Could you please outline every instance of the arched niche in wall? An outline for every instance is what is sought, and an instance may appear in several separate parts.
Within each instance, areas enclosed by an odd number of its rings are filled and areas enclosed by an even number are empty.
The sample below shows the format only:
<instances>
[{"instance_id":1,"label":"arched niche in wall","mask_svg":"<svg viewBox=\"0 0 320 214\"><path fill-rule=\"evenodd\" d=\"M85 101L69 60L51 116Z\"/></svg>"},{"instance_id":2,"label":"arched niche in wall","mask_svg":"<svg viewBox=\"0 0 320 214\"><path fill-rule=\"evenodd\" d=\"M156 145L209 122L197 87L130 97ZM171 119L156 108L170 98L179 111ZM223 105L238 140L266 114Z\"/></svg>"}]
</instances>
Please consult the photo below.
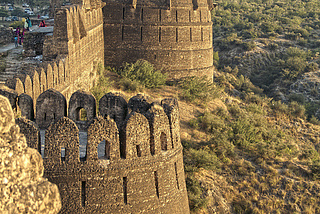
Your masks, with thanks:
<instances>
[{"instance_id":1,"label":"arched niche in wall","mask_svg":"<svg viewBox=\"0 0 320 214\"><path fill-rule=\"evenodd\" d=\"M150 145L154 145L154 151L152 155L159 154L160 151L166 151L172 149L170 127L168 118L163 109L160 105L156 104L152 104L152 106L145 115L148 118L150 126L151 134L150 141Z\"/></svg>"},{"instance_id":2,"label":"arched niche in wall","mask_svg":"<svg viewBox=\"0 0 320 214\"><path fill-rule=\"evenodd\" d=\"M127 120L124 126L123 131L121 134L121 142L120 147L121 157L127 159L137 158L147 156L151 154L153 149L150 144L150 130L148 121L144 115L134 112L129 115Z\"/></svg>"},{"instance_id":3,"label":"arched niche in wall","mask_svg":"<svg viewBox=\"0 0 320 214\"><path fill-rule=\"evenodd\" d=\"M96 101L94 97L90 92L86 92L81 90L77 90L79 91L74 92L71 97L69 101L68 117L74 121L81 130L87 129L87 128L89 124L93 119L96 115Z\"/></svg>"},{"instance_id":4,"label":"arched niche in wall","mask_svg":"<svg viewBox=\"0 0 320 214\"><path fill-rule=\"evenodd\" d=\"M116 122L119 129L122 125L127 115L127 103L124 97L119 93L111 93L111 92L106 94L100 99L99 104L99 111L102 116L106 118L108 116L114 120Z\"/></svg>"},{"instance_id":5,"label":"arched niche in wall","mask_svg":"<svg viewBox=\"0 0 320 214\"><path fill-rule=\"evenodd\" d=\"M70 163L74 163L79 162L79 131L76 125L73 121L66 117L62 117L55 123L51 124L49 128L46 130L45 141L45 147L44 156L47 161L59 163L66 162Z\"/></svg>"},{"instance_id":6,"label":"arched niche in wall","mask_svg":"<svg viewBox=\"0 0 320 214\"><path fill-rule=\"evenodd\" d=\"M95 118L92 122L88 128L88 136L87 151L87 155L86 159L89 163L89 161L96 161L99 159L110 160L111 161L117 160L120 158L119 143L119 135L118 130L116 124L113 120L108 117L105 119L100 116ZM98 156L98 149L103 150L101 154L100 159ZM105 146L103 146L103 141L105 141ZM101 143L102 148L99 147Z\"/></svg>"},{"instance_id":7,"label":"arched niche in wall","mask_svg":"<svg viewBox=\"0 0 320 214\"><path fill-rule=\"evenodd\" d=\"M40 95L37 100L36 105L36 121L39 126L40 129L44 129L48 128L51 123L56 121L60 119L62 117L67 115L66 108L67 110L66 100L64 96L61 93L54 89L50 89L40 94Z\"/></svg>"}]
</instances>

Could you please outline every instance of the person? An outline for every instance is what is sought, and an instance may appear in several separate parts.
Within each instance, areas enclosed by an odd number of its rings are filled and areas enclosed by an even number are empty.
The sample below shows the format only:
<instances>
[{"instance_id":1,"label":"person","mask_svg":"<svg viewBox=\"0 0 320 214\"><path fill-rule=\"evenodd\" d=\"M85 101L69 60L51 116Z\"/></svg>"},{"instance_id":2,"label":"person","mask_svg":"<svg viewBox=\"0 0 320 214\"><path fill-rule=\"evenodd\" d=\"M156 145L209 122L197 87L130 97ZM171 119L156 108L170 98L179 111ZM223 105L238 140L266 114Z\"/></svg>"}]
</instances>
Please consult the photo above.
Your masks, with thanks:
<instances>
[{"instance_id":1,"label":"person","mask_svg":"<svg viewBox=\"0 0 320 214\"><path fill-rule=\"evenodd\" d=\"M28 32L32 26L32 25L31 21L29 17L27 17L26 21L25 19L24 27Z\"/></svg>"},{"instance_id":2,"label":"person","mask_svg":"<svg viewBox=\"0 0 320 214\"><path fill-rule=\"evenodd\" d=\"M18 37L19 36L15 35L14 40L15 47L19 46L18 45Z\"/></svg>"},{"instance_id":3,"label":"person","mask_svg":"<svg viewBox=\"0 0 320 214\"><path fill-rule=\"evenodd\" d=\"M40 15L38 13L37 18L40 19Z\"/></svg>"},{"instance_id":4,"label":"person","mask_svg":"<svg viewBox=\"0 0 320 214\"><path fill-rule=\"evenodd\" d=\"M32 23L29 17L27 18L28 24L29 29L31 29L32 25Z\"/></svg>"},{"instance_id":5,"label":"person","mask_svg":"<svg viewBox=\"0 0 320 214\"><path fill-rule=\"evenodd\" d=\"M20 28L19 25L16 29L16 31L17 43L21 44L20 43Z\"/></svg>"},{"instance_id":6,"label":"person","mask_svg":"<svg viewBox=\"0 0 320 214\"><path fill-rule=\"evenodd\" d=\"M45 21L43 20L42 20L39 25L39 27L46 27Z\"/></svg>"},{"instance_id":7,"label":"person","mask_svg":"<svg viewBox=\"0 0 320 214\"><path fill-rule=\"evenodd\" d=\"M24 23L24 29L29 30L28 22L27 19L29 18L27 18Z\"/></svg>"}]
</instances>

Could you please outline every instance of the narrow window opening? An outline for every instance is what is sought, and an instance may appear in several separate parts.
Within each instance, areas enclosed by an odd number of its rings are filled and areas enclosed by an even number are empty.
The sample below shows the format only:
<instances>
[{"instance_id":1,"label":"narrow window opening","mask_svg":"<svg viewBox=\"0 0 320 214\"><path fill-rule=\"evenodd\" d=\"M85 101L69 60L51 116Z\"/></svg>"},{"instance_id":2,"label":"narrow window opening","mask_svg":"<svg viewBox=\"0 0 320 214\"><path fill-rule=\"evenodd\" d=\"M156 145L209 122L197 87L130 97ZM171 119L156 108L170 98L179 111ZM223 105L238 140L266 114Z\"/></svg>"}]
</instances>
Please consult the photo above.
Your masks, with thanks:
<instances>
[{"instance_id":1,"label":"narrow window opening","mask_svg":"<svg viewBox=\"0 0 320 214\"><path fill-rule=\"evenodd\" d=\"M161 145L161 149L164 151L167 151L167 139L166 134L162 132L160 136Z\"/></svg>"},{"instance_id":2,"label":"narrow window opening","mask_svg":"<svg viewBox=\"0 0 320 214\"><path fill-rule=\"evenodd\" d=\"M123 177L123 191L124 199L124 203L127 204L127 177Z\"/></svg>"},{"instance_id":3,"label":"narrow window opening","mask_svg":"<svg viewBox=\"0 0 320 214\"><path fill-rule=\"evenodd\" d=\"M124 26L122 26L121 30L121 34L123 34L121 36L123 42L124 39Z\"/></svg>"},{"instance_id":4,"label":"narrow window opening","mask_svg":"<svg viewBox=\"0 0 320 214\"><path fill-rule=\"evenodd\" d=\"M192 43L192 28L190 28L190 40Z\"/></svg>"},{"instance_id":5,"label":"narrow window opening","mask_svg":"<svg viewBox=\"0 0 320 214\"><path fill-rule=\"evenodd\" d=\"M56 119L56 114L54 112L53 116L55 122Z\"/></svg>"},{"instance_id":6,"label":"narrow window opening","mask_svg":"<svg viewBox=\"0 0 320 214\"><path fill-rule=\"evenodd\" d=\"M157 55L155 53L154 58L155 59L157 59Z\"/></svg>"},{"instance_id":7,"label":"narrow window opening","mask_svg":"<svg viewBox=\"0 0 320 214\"><path fill-rule=\"evenodd\" d=\"M151 155L154 155L155 153L155 145L154 140L151 140L150 143L150 149Z\"/></svg>"},{"instance_id":8,"label":"narrow window opening","mask_svg":"<svg viewBox=\"0 0 320 214\"><path fill-rule=\"evenodd\" d=\"M159 22L161 22L161 8L159 11Z\"/></svg>"},{"instance_id":9,"label":"narrow window opening","mask_svg":"<svg viewBox=\"0 0 320 214\"><path fill-rule=\"evenodd\" d=\"M138 158L139 157L141 157L141 152L140 145L136 145L136 150Z\"/></svg>"},{"instance_id":10,"label":"narrow window opening","mask_svg":"<svg viewBox=\"0 0 320 214\"><path fill-rule=\"evenodd\" d=\"M143 23L143 7L141 10L141 17L140 18Z\"/></svg>"},{"instance_id":11,"label":"narrow window opening","mask_svg":"<svg viewBox=\"0 0 320 214\"><path fill-rule=\"evenodd\" d=\"M178 11L176 9L176 22L178 22Z\"/></svg>"},{"instance_id":12,"label":"narrow window opening","mask_svg":"<svg viewBox=\"0 0 320 214\"><path fill-rule=\"evenodd\" d=\"M154 178L155 180L156 194L159 199L159 191L158 180L158 176L157 171L154 171Z\"/></svg>"},{"instance_id":13,"label":"narrow window opening","mask_svg":"<svg viewBox=\"0 0 320 214\"><path fill-rule=\"evenodd\" d=\"M177 165L175 161L174 165L175 169L176 180L177 184L177 188L179 189L179 182L178 178Z\"/></svg>"},{"instance_id":14,"label":"narrow window opening","mask_svg":"<svg viewBox=\"0 0 320 214\"><path fill-rule=\"evenodd\" d=\"M86 109L82 108L77 108L76 111L76 121L87 121L87 113Z\"/></svg>"},{"instance_id":15,"label":"narrow window opening","mask_svg":"<svg viewBox=\"0 0 320 214\"><path fill-rule=\"evenodd\" d=\"M79 134L79 157L81 162L86 161L87 155L87 139L88 135L87 132L80 131Z\"/></svg>"},{"instance_id":16,"label":"narrow window opening","mask_svg":"<svg viewBox=\"0 0 320 214\"><path fill-rule=\"evenodd\" d=\"M161 27L159 27L159 42L161 42Z\"/></svg>"},{"instance_id":17,"label":"narrow window opening","mask_svg":"<svg viewBox=\"0 0 320 214\"><path fill-rule=\"evenodd\" d=\"M142 42L143 38L143 27L141 27L140 30L140 39Z\"/></svg>"},{"instance_id":18,"label":"narrow window opening","mask_svg":"<svg viewBox=\"0 0 320 214\"><path fill-rule=\"evenodd\" d=\"M125 8L123 6L122 17L123 21L125 18Z\"/></svg>"},{"instance_id":19,"label":"narrow window opening","mask_svg":"<svg viewBox=\"0 0 320 214\"><path fill-rule=\"evenodd\" d=\"M203 41L203 28L201 28L201 41Z\"/></svg>"},{"instance_id":20,"label":"narrow window opening","mask_svg":"<svg viewBox=\"0 0 320 214\"><path fill-rule=\"evenodd\" d=\"M98 159L110 160L110 142L106 140L104 140L100 142L97 149L98 150L97 154L98 152Z\"/></svg>"},{"instance_id":21,"label":"narrow window opening","mask_svg":"<svg viewBox=\"0 0 320 214\"><path fill-rule=\"evenodd\" d=\"M66 159L66 148L65 147L61 147L61 160L63 163Z\"/></svg>"},{"instance_id":22,"label":"narrow window opening","mask_svg":"<svg viewBox=\"0 0 320 214\"><path fill-rule=\"evenodd\" d=\"M120 137L120 156L122 159L126 159L126 145L125 140Z\"/></svg>"},{"instance_id":23,"label":"narrow window opening","mask_svg":"<svg viewBox=\"0 0 320 214\"><path fill-rule=\"evenodd\" d=\"M202 22L202 14L200 9L199 14L200 18L200 22Z\"/></svg>"},{"instance_id":24,"label":"narrow window opening","mask_svg":"<svg viewBox=\"0 0 320 214\"><path fill-rule=\"evenodd\" d=\"M189 22L191 22L191 11L189 11Z\"/></svg>"},{"instance_id":25,"label":"narrow window opening","mask_svg":"<svg viewBox=\"0 0 320 214\"><path fill-rule=\"evenodd\" d=\"M82 181L81 184L81 201L82 207L85 207L86 201L86 181Z\"/></svg>"},{"instance_id":26,"label":"narrow window opening","mask_svg":"<svg viewBox=\"0 0 320 214\"><path fill-rule=\"evenodd\" d=\"M39 134L40 136L40 141L41 145L40 150L41 150L40 155L41 153L42 158L44 158L45 153L44 155L45 147L45 132L47 131L43 130L40 130Z\"/></svg>"},{"instance_id":27,"label":"narrow window opening","mask_svg":"<svg viewBox=\"0 0 320 214\"><path fill-rule=\"evenodd\" d=\"M47 115L48 114L44 113L44 121L48 120L47 119Z\"/></svg>"},{"instance_id":28,"label":"narrow window opening","mask_svg":"<svg viewBox=\"0 0 320 214\"><path fill-rule=\"evenodd\" d=\"M176 42L178 42L178 28L176 28Z\"/></svg>"}]
</instances>

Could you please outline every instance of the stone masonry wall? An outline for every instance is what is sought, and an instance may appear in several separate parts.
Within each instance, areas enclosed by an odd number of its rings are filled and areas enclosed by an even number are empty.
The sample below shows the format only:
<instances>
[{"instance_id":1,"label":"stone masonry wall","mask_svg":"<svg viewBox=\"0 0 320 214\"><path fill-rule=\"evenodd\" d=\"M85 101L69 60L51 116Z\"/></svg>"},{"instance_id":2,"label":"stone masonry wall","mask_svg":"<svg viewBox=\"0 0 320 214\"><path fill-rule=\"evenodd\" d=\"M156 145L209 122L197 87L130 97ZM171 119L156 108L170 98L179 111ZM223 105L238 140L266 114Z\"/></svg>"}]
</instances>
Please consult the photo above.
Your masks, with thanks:
<instances>
[{"instance_id":1,"label":"stone masonry wall","mask_svg":"<svg viewBox=\"0 0 320 214\"><path fill-rule=\"evenodd\" d=\"M100 116L96 116L95 100L91 93L80 91L75 92L70 98L68 112L66 105L66 99L60 92L51 89L41 94L36 103L35 124L25 119L19 119L19 125L29 140L28 144L39 151L39 129L45 130L45 146L42 154L44 159L45 175L50 181L58 185L62 201L62 213L189 213L188 201L184 174L182 149L179 130L179 112L177 100L168 98L156 103L152 102L150 98L140 95L134 96L127 102L121 94L108 93L100 100L99 105ZM85 155L81 155L79 151L79 128L83 129L85 123L87 138L85 146ZM87 121L80 121L80 109L85 109L87 114ZM102 155L98 156L98 147L103 141L105 146ZM27 100L24 106L33 104ZM23 115L30 115L22 111L27 107L21 109ZM38 143L33 143L38 139Z\"/></svg>"},{"instance_id":2,"label":"stone masonry wall","mask_svg":"<svg viewBox=\"0 0 320 214\"><path fill-rule=\"evenodd\" d=\"M57 186L49 182L43 176L44 170L43 161L40 154L34 149L29 148L27 145L25 136L20 131L19 126L15 124L14 115L9 102L5 97L0 96L0 180L0 207L1 213L58 213L61 207L60 195ZM38 139L32 137L27 140L32 144L38 141Z\"/></svg>"},{"instance_id":3,"label":"stone masonry wall","mask_svg":"<svg viewBox=\"0 0 320 214\"><path fill-rule=\"evenodd\" d=\"M43 55L44 61L42 67L38 70L33 71L31 75L26 75L22 78L15 78L14 83L8 86L12 88L19 94L25 93L35 99L44 91L51 88L58 90L68 98L70 97L72 93L78 89L82 89L89 90L93 85L96 78L96 72L99 65L104 66L104 51L103 30L102 3L97 1L94 7L90 5L85 7L80 5L75 5L56 9L54 30L52 35L46 35L43 44Z\"/></svg>"},{"instance_id":4,"label":"stone masonry wall","mask_svg":"<svg viewBox=\"0 0 320 214\"><path fill-rule=\"evenodd\" d=\"M157 69L162 69L169 74L169 78L178 79L185 76L190 76L194 75L199 76L206 75L211 78L213 73L213 61L212 26L210 10L213 4L206 0L187 0L151 1L139 0L135 1L113 0L105 0L106 5L103 9L104 17L105 55L105 65L119 66L124 62L134 62L138 59L144 59L154 64Z\"/></svg>"}]
</instances>

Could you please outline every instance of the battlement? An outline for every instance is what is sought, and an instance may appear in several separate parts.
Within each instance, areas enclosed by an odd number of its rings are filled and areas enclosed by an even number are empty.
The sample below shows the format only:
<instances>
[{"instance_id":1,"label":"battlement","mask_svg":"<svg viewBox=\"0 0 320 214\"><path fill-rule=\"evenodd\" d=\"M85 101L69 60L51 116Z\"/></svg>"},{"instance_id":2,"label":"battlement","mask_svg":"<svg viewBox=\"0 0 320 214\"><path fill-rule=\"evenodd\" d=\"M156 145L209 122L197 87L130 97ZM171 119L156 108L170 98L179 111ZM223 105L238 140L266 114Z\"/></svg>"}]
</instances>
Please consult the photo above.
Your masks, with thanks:
<instances>
[{"instance_id":1,"label":"battlement","mask_svg":"<svg viewBox=\"0 0 320 214\"><path fill-rule=\"evenodd\" d=\"M72 93L78 89L83 89L88 90L92 87L97 76L96 71L99 64L104 67L104 48L103 31L102 2L97 1L94 6L73 5L56 9L55 22L53 33L46 35L43 44L43 57L44 61L39 69L21 74L14 79L7 81L7 86L13 89L19 94L26 93L35 100L43 92L50 88L53 88L63 93L68 99Z\"/></svg>"},{"instance_id":2,"label":"battlement","mask_svg":"<svg viewBox=\"0 0 320 214\"><path fill-rule=\"evenodd\" d=\"M34 105L31 97L25 93L15 97L11 92L7 92L6 96L16 101L21 110L21 114L28 118L20 118L16 121L26 138L28 145L42 153L45 169L45 176L52 182L58 185L62 200L62 213L78 212L83 213L103 212L110 213L126 213L148 212L165 213L169 211L175 213L188 213L189 209L185 183L179 125L179 112L177 99L168 98L153 103L148 97L137 95L131 98L127 102L121 94L113 93L108 93L101 98L99 104L99 116L96 115L96 101L90 92L78 91L72 94L67 108L66 98L59 92L52 88L40 94L36 102L36 118L32 118ZM81 113L84 109L86 113L86 120L81 120ZM80 139L84 132L87 137L84 142ZM27 119L34 119L34 123ZM41 136L41 132L46 134Z\"/></svg>"}]
</instances>

